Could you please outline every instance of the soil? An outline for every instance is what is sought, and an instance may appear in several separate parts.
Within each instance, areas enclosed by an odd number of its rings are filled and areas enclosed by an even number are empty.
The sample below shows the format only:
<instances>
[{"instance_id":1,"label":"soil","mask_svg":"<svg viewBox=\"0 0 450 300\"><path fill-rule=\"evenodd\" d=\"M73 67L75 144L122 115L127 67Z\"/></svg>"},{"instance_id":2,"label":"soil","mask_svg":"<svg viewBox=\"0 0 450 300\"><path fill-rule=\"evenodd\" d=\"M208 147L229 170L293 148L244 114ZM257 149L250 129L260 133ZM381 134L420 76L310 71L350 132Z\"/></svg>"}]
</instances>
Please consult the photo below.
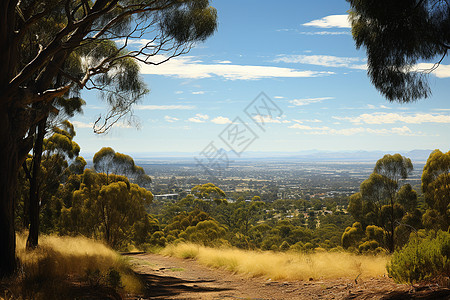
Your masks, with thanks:
<instances>
[{"instance_id":1,"label":"soil","mask_svg":"<svg viewBox=\"0 0 450 300\"><path fill-rule=\"evenodd\" d=\"M397 284L387 277L351 280L347 279L299 281L279 281L263 278L251 278L220 269L213 269L198 264L194 259L181 259L153 254L138 253L140 254L127 254L137 275L145 282L145 291L143 295L128 295L126 299L216 299L305 299L309 300L320 299L388 299L396 300L405 299L421 299L446 300L450 299L450 290L431 285L425 286L413 286Z\"/></svg>"}]
</instances>

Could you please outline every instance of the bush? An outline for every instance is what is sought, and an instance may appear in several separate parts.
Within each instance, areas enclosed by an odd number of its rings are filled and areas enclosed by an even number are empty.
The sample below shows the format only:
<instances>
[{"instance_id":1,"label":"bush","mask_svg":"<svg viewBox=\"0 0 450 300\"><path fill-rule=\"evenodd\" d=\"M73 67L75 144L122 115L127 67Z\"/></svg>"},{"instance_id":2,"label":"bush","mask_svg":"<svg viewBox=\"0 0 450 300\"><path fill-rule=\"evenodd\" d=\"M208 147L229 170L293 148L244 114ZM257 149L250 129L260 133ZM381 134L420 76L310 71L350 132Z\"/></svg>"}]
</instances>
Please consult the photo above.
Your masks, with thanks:
<instances>
[{"instance_id":1,"label":"bush","mask_svg":"<svg viewBox=\"0 0 450 300\"><path fill-rule=\"evenodd\" d=\"M409 241L401 251L396 251L387 265L387 269L388 273L396 282L412 284L423 281L438 281L450 277L450 233L441 231L436 234L432 234L422 239L412 235Z\"/></svg>"}]
</instances>

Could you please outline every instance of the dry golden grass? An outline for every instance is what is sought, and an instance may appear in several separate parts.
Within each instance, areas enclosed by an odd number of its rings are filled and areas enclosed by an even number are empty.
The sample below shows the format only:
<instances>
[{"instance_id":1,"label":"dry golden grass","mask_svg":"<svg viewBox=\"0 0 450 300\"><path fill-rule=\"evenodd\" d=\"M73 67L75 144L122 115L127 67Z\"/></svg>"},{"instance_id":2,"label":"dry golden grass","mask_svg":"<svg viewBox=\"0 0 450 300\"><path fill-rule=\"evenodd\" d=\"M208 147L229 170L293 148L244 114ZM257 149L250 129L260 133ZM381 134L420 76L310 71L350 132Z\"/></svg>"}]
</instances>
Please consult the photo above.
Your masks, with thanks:
<instances>
[{"instance_id":1,"label":"dry golden grass","mask_svg":"<svg viewBox=\"0 0 450 300\"><path fill-rule=\"evenodd\" d=\"M83 237L40 236L39 247L32 251L25 250L26 234L18 234L16 240L16 253L20 263L20 269L17 276L11 284L11 291L20 298L47 299L53 298L64 299L63 295L57 293L67 293L67 284L73 281L92 287L103 286L107 289L112 288L134 293L139 293L142 288L141 282L135 276L126 260L122 258L119 254L100 242ZM113 286L109 285L111 270L116 274L120 274L120 284Z\"/></svg>"},{"instance_id":2,"label":"dry golden grass","mask_svg":"<svg viewBox=\"0 0 450 300\"><path fill-rule=\"evenodd\" d=\"M354 279L358 276L361 278L370 278L385 275L387 270L385 268L388 258L387 256L371 256L359 255L341 252L323 252L307 254L290 252L249 251L229 248L215 249L192 244L178 244L176 245L170 245L161 251L161 254L171 256L182 258L194 258L200 263L210 267L223 268L236 273L245 274L251 277L258 276L275 280L287 280L332 279L345 278Z\"/></svg>"}]
</instances>

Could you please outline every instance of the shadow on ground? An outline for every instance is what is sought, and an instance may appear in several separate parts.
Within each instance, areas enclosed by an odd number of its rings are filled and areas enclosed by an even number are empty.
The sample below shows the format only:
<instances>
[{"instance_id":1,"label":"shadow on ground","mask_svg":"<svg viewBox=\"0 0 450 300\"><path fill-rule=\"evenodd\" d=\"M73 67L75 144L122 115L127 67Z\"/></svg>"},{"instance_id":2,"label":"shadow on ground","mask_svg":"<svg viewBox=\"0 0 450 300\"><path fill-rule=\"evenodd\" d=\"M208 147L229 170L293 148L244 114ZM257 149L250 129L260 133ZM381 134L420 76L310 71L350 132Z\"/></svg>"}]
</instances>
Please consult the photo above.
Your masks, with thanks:
<instances>
[{"instance_id":1,"label":"shadow on ground","mask_svg":"<svg viewBox=\"0 0 450 300\"><path fill-rule=\"evenodd\" d=\"M135 274L140 278L145 285L144 297L147 297L151 299L166 299L165 297L175 296L184 293L194 293L217 292L226 291L231 289L225 288L221 288L204 286L200 286L200 284L209 283L214 282L214 280L184 280L175 277L150 274L136 273Z\"/></svg>"}]
</instances>

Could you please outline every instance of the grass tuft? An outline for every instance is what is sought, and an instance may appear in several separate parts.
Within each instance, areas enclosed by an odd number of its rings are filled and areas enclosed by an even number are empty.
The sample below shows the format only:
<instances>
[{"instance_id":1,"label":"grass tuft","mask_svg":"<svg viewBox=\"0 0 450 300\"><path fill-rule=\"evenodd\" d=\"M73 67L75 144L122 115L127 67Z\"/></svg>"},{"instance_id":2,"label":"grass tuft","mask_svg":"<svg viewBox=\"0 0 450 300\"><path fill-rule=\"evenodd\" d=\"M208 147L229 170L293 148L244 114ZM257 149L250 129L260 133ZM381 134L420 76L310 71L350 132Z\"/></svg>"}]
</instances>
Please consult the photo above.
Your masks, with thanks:
<instances>
[{"instance_id":1,"label":"grass tuft","mask_svg":"<svg viewBox=\"0 0 450 300\"><path fill-rule=\"evenodd\" d=\"M290 252L251 251L228 248L211 248L190 244L179 244L175 245L168 245L160 254L182 258L191 258L195 259L200 263L209 267L220 268L252 277L262 277L275 280L308 280L312 277L314 280L325 279L331 279L346 278L350 279L361 278L371 278L386 275L386 270L385 268L388 257L383 255L376 256L362 255L340 252L322 252L306 254L302 253Z\"/></svg>"},{"instance_id":2,"label":"grass tuft","mask_svg":"<svg viewBox=\"0 0 450 300\"><path fill-rule=\"evenodd\" d=\"M142 284L134 275L127 261L116 252L102 243L83 237L40 236L39 248L31 251L26 251L26 234L18 234L16 240L16 252L20 265L17 275L5 284L9 292L19 299L62 299L117 295L124 292L139 293L142 289Z\"/></svg>"}]
</instances>

